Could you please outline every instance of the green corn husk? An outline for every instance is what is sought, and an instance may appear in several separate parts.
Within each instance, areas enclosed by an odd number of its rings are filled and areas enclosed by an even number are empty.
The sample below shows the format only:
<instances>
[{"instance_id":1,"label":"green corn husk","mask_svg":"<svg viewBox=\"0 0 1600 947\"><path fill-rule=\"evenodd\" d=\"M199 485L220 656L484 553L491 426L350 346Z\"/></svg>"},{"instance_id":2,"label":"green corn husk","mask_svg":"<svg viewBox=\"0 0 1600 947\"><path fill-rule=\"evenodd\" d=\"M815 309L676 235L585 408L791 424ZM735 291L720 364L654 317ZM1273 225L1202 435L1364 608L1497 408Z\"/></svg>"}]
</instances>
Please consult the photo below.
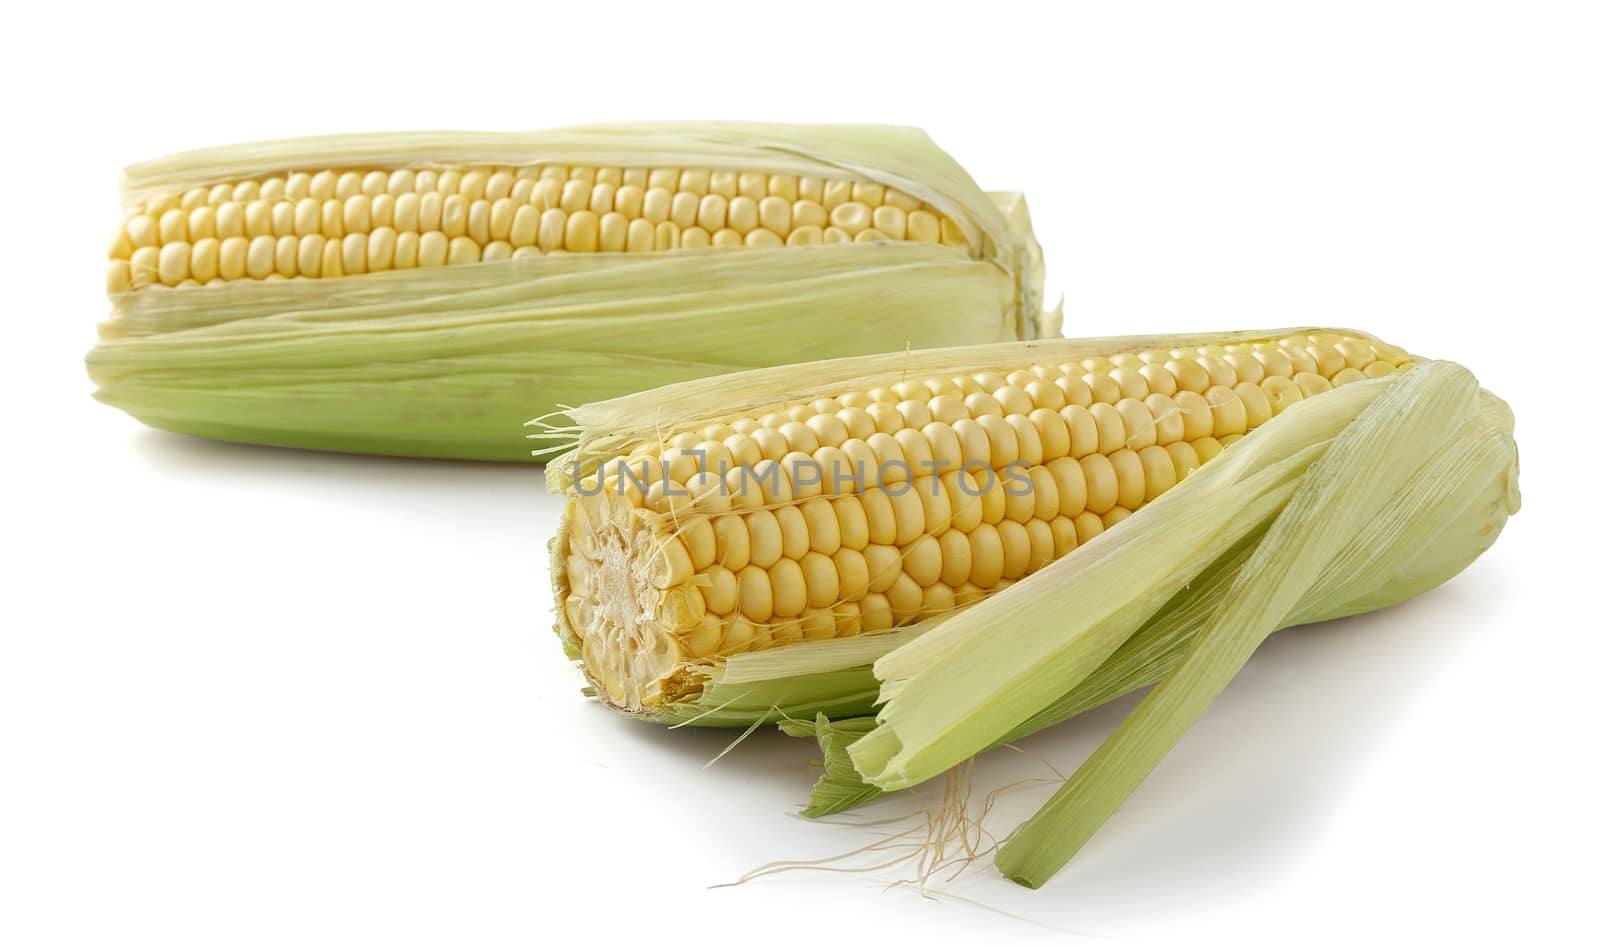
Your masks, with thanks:
<instances>
[{"instance_id":1,"label":"green corn husk","mask_svg":"<svg viewBox=\"0 0 1600 947\"><path fill-rule=\"evenodd\" d=\"M919 130L898 127L708 123L591 126L535 133L411 133L334 136L210 149L135 165L125 172L124 195L129 205L200 186L296 169L417 168L450 164L648 166L688 166L869 180L897 188L937 208L960 228L970 248L906 242L763 249L671 250L636 254L578 253L328 278L146 288L112 294L112 313L87 361L98 399L158 428L215 438L318 449L494 460L530 460L521 425L531 415L733 370L872 352L1033 338L1058 331L1056 316L1041 312L1042 262L1020 194L984 192Z\"/></svg>"},{"instance_id":2,"label":"green corn husk","mask_svg":"<svg viewBox=\"0 0 1600 947\"><path fill-rule=\"evenodd\" d=\"M1303 480L1282 514L1274 521L1178 664L1046 804L999 851L995 863L1007 878L1035 888L1059 870L1113 813L1212 702L1271 631L1296 613L1326 579L1326 569L1355 555L1384 556L1369 539L1354 553L1349 544L1409 493L1427 495L1438 504L1422 511L1462 509L1487 485L1504 488L1510 437L1483 438L1477 381L1461 366L1435 361L1395 380L1377 401L1341 434ZM1399 533L1402 545L1435 538L1425 530ZM1415 475L1420 461L1425 466L1422 480ZM1437 470L1427 471L1428 461L1439 461Z\"/></svg>"}]
</instances>

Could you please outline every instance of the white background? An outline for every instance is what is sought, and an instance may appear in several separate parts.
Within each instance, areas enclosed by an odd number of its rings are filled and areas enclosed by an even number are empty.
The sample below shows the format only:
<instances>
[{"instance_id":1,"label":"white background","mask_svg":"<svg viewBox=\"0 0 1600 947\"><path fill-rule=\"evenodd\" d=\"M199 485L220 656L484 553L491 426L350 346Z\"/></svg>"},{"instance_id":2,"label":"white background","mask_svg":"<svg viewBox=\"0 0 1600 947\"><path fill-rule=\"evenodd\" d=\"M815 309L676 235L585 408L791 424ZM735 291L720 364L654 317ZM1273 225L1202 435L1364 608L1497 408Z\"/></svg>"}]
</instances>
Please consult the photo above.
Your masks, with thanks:
<instances>
[{"instance_id":1,"label":"white background","mask_svg":"<svg viewBox=\"0 0 1600 947\"><path fill-rule=\"evenodd\" d=\"M4 43L5 514L0 681L0 942L11 944L382 944L976 942L1064 936L1033 923L1146 943L1569 943L1591 935L1595 878L1595 386L1600 246L1600 31L1586 5L1442 3L1084 5L660 4L221 4L52 4L10 7ZM987 187L1024 187L1075 335L1315 324L1355 325L1425 354L1464 362L1518 411L1526 506L1491 553L1449 586L1394 611L1279 635L1076 862L1039 893L1010 887L985 865L928 899L862 875L789 874L730 889L709 889L771 859L824 857L865 843L868 829L795 820L816 752L803 742L763 733L707 771L726 734L651 729L586 702L548 627L543 551L557 513L536 468L366 459L215 444L155 432L91 401L81 362L102 313L101 263L122 164L186 148L264 137L396 128L531 128L604 120L697 117L922 124ZM979 762L984 788L1076 765L1130 705L1124 701ZM1005 831L1049 790L1038 788L995 816Z\"/></svg>"}]
</instances>

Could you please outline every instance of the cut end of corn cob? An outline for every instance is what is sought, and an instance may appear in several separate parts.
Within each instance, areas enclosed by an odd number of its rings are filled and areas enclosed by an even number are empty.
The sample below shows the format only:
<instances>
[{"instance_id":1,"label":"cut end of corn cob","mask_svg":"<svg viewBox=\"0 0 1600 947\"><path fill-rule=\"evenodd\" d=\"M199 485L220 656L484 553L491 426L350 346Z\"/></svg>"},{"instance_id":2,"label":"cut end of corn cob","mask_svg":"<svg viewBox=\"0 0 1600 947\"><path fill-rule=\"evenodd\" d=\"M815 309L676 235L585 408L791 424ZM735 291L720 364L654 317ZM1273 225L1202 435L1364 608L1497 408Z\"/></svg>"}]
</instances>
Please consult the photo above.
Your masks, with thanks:
<instances>
[{"instance_id":1,"label":"cut end of corn cob","mask_svg":"<svg viewBox=\"0 0 1600 947\"><path fill-rule=\"evenodd\" d=\"M1400 349L1350 331L1314 330L1170 340L1116 340L1000 345L776 369L716 379L717 396L698 382L573 412L582 430L577 451L553 463L547 476L569 496L563 526L552 547L559 630L604 700L621 710L648 715L698 692L706 670L729 656L805 642L875 634L930 620L982 599L1090 542L1293 403L1343 385L1406 369L1414 360Z\"/></svg>"},{"instance_id":2,"label":"cut end of corn cob","mask_svg":"<svg viewBox=\"0 0 1600 947\"><path fill-rule=\"evenodd\" d=\"M160 428L233 440L412 455L528 460L520 425L529 416L683 380L774 364L874 352L1030 338L1057 332L1059 317L1041 310L1042 259L1019 194L985 192L919 130L894 127L671 123L577 128L545 132L353 135L245 145L174 156L129 168L124 179L125 218L111 240L106 279L114 308L88 361L98 398Z\"/></svg>"}]
</instances>

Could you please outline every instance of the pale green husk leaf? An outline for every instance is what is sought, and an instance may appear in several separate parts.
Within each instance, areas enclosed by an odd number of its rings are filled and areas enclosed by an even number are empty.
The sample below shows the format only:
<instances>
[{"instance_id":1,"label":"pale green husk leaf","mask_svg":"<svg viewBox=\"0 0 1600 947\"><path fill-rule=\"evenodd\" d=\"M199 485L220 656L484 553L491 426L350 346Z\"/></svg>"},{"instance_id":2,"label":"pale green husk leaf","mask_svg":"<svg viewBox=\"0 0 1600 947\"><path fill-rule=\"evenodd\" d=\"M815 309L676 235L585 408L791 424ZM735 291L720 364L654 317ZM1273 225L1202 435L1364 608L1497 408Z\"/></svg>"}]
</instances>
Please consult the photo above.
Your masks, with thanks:
<instances>
[{"instance_id":1,"label":"pale green husk leaf","mask_svg":"<svg viewBox=\"0 0 1600 947\"><path fill-rule=\"evenodd\" d=\"M1413 482L1414 473L1441 452L1459 452L1459 438L1479 409L1479 388L1470 373L1453 363L1435 361L1395 378L1384 393L1337 437L1308 473L1281 515L1273 522L1186 651L1180 662L1029 822L1001 848L996 864L1009 878L1035 888L1067 862L1157 764L1228 683L1268 634L1290 621L1329 570ZM1460 510L1483 484L1478 478L1436 498L1445 510Z\"/></svg>"}]
</instances>

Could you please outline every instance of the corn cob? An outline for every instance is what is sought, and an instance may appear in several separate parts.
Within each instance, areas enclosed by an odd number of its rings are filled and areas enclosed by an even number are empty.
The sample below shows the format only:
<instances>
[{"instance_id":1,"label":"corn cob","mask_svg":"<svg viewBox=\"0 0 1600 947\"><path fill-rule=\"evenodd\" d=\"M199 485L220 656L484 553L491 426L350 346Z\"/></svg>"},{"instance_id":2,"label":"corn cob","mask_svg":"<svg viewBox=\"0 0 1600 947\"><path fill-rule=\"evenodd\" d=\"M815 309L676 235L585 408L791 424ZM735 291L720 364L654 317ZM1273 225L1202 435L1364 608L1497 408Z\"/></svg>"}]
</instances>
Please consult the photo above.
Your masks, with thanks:
<instances>
[{"instance_id":1,"label":"corn cob","mask_svg":"<svg viewBox=\"0 0 1600 947\"><path fill-rule=\"evenodd\" d=\"M606 702L644 719L705 725L779 725L820 740L825 766L806 814L832 813L929 779L984 751L1156 680L1158 685L1040 811L1001 845L995 863L1006 877L1033 888L1047 880L1096 832L1274 629L1382 608L1442 584L1488 549L1520 502L1510 410L1457 364L1425 361L1355 332L1302 330L1189 339L1032 343L848 360L719 380L717 409L702 382L575 410L580 442L546 477L569 496L566 519L552 546L559 632ZM975 519L954 501L940 504L912 472L922 460L944 460L957 477L1008 460L999 503L977 493ZM845 568L791 568L813 555L851 550L888 547L846 591ZM1077 517L1091 511L1095 477L1032 477L1063 457L1102 471L1098 515L1083 538ZM1179 397L1204 391L1210 430L1189 429ZM957 601L946 574L946 540L969 593ZM981 555L973 534L984 525L1012 533ZM821 477L773 476L771 461L823 470ZM835 471L831 450L861 471L846 478ZM905 504L862 499L875 487ZM1194 451L1194 466L1176 462L1172 450ZM1057 535L1074 538L1053 563ZM1087 410L1087 423L1071 426L1074 406ZM908 468L885 481L892 461Z\"/></svg>"},{"instance_id":2,"label":"corn cob","mask_svg":"<svg viewBox=\"0 0 1600 947\"><path fill-rule=\"evenodd\" d=\"M256 144L180 155L129 168L124 180L126 213L112 240L105 281L114 308L88 361L100 398L160 428L231 439L320 448L474 458L527 459L518 428L528 414L738 368L918 346L1030 338L1055 331L1053 317L1039 311L1042 265L1019 194L987 194L920 132L904 128L686 124L592 127L540 133L359 135Z\"/></svg>"},{"instance_id":3,"label":"corn cob","mask_svg":"<svg viewBox=\"0 0 1600 947\"><path fill-rule=\"evenodd\" d=\"M603 699L624 712L671 719L674 705L696 699L709 669L735 655L920 626L987 597L1093 540L1181 482L1195 469L1296 402L1411 366L1406 352L1354 332L1324 330L1167 340L1115 340L1001 345L770 371L749 379L717 379L718 407L706 409L707 382L574 411L583 433L576 450L548 468L552 486L568 493L567 514L552 548L559 632ZM712 714L702 722L739 723L744 717Z\"/></svg>"}]
</instances>

